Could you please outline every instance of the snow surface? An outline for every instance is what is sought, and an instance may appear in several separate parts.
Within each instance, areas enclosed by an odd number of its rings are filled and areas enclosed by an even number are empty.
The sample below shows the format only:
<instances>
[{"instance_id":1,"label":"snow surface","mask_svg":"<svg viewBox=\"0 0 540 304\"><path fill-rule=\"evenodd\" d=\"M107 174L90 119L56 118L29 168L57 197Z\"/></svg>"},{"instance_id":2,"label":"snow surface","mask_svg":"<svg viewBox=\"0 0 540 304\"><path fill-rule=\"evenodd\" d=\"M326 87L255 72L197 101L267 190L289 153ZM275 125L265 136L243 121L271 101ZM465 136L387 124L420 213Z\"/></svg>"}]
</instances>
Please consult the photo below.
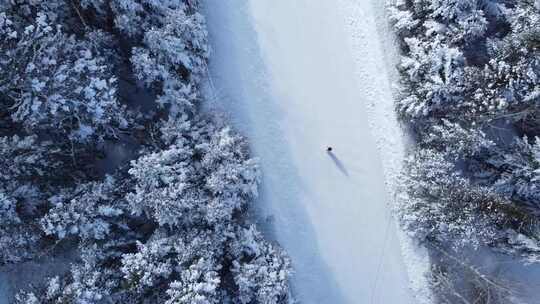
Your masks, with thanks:
<instances>
[{"instance_id":1,"label":"snow surface","mask_svg":"<svg viewBox=\"0 0 540 304\"><path fill-rule=\"evenodd\" d=\"M397 230L391 211L393 184L399 170L404 148L401 131L394 117L390 69L393 49L384 36L382 5L371 1L333 0L272 0L205 0L205 9L214 53L211 57L209 95L213 101L209 106L227 112L234 124L248 137L255 155L259 157L264 175L261 196L257 212L268 218L267 230L287 251L293 260L296 273L292 284L301 303L419 303L412 294L420 294L426 300L429 296L421 279L427 267L425 253ZM334 154L326 153L326 146L334 147ZM408 262L416 261L405 266L404 255ZM408 269L415 280L410 281Z\"/></svg>"},{"instance_id":2,"label":"snow surface","mask_svg":"<svg viewBox=\"0 0 540 304\"><path fill-rule=\"evenodd\" d=\"M9 304L9 300L11 296L11 289L9 284L9 280L8 276L4 273L0 271L0 304Z\"/></svg>"},{"instance_id":3,"label":"snow surface","mask_svg":"<svg viewBox=\"0 0 540 304\"><path fill-rule=\"evenodd\" d=\"M402 167L402 161L406 154L405 150L415 144L403 131L397 121L395 110L395 104L390 92L394 88L398 88L399 76L396 67L400 60L396 40L391 28L384 3L377 1L368 1L346 0L341 2L341 8L346 20L346 26L349 33L349 41L356 64L357 81L361 82L365 85L372 85L366 91L368 95L364 100L367 107L368 119L370 126L380 152L388 189L392 196L406 194L397 192L396 188ZM407 235L404 231L397 229L397 233L401 243L402 254L408 271L412 289L418 303L425 304L434 303L434 296L429 286L428 275L431 265L428 250ZM386 82L390 82L392 87L381 85ZM378 77L377 81L368 81L374 77ZM389 0L389 4L395 1Z\"/></svg>"}]
</instances>

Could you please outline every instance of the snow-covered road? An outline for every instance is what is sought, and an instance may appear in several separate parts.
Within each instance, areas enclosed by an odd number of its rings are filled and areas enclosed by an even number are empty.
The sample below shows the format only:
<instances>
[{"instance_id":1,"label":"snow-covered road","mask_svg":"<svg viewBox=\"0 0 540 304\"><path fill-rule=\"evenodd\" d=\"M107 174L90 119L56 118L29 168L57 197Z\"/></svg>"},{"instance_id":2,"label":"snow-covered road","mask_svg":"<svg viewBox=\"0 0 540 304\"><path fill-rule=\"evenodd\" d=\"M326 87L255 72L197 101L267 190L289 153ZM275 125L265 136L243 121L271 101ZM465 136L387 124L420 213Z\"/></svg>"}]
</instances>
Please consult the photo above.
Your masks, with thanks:
<instances>
[{"instance_id":1,"label":"snow-covered road","mask_svg":"<svg viewBox=\"0 0 540 304\"><path fill-rule=\"evenodd\" d=\"M227 112L237 128L248 137L256 156L260 158L264 175L261 199L257 211L268 217L267 230L287 251L293 260L296 273L293 281L295 290L301 303L382 303L414 303L408 277L394 223L390 215L390 197L385 185L394 162L390 160L393 151L400 151L401 142L397 126L378 120L378 116L391 120L392 103L391 88L376 20L378 15L370 0L205 0L205 6L213 51L210 69L212 82L211 97L215 97L211 106ZM380 153L379 146L389 144L388 151ZM334 147L333 155L326 152L326 146Z\"/></svg>"}]
</instances>

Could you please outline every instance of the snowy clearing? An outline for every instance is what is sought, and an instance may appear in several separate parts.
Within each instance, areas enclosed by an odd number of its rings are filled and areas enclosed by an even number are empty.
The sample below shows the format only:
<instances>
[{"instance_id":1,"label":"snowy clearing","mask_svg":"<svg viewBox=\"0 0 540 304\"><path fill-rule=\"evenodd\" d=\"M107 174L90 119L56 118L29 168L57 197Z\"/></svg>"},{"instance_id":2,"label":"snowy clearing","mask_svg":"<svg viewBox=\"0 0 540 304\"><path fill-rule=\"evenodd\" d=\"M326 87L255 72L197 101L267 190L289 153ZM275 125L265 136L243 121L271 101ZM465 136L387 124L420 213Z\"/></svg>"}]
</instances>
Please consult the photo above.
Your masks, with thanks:
<instances>
[{"instance_id":1,"label":"snowy clearing","mask_svg":"<svg viewBox=\"0 0 540 304\"><path fill-rule=\"evenodd\" d=\"M391 186L394 176L398 170L403 148L400 131L393 114L391 83L383 45L376 20L379 13L371 2L290 0L262 1L233 0L229 1L206 0L206 13L214 52L212 56L210 94L214 101L210 106L226 112L238 128L249 138L255 155L260 158L264 175L262 194L258 211L270 219L269 231L292 257L296 272L293 284L300 302L307 303L415 303L397 232L391 214ZM409 260L413 256L410 243L406 252ZM326 152L326 146L334 147L333 155ZM381 154L377 147L387 146Z\"/></svg>"}]
</instances>

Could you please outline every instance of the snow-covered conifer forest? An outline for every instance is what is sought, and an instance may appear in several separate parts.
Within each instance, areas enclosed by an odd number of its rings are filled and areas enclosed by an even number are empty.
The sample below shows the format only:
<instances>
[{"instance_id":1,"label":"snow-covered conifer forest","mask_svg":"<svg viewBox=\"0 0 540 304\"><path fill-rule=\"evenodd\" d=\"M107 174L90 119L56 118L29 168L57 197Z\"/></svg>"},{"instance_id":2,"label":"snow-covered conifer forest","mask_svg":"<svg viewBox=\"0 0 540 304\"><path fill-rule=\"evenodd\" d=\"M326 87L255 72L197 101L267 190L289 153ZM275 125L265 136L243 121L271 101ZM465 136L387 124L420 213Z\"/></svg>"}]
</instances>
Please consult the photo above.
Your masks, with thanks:
<instances>
[{"instance_id":1,"label":"snow-covered conifer forest","mask_svg":"<svg viewBox=\"0 0 540 304\"><path fill-rule=\"evenodd\" d=\"M0 293L1 303L200 303L288 303L291 262L280 248L265 239L247 214L257 195L261 172L244 139L215 114L201 111L202 85L206 78L209 49L206 25L198 0L1 0L0 5L0 167L2 171L0 190L0 263L2 286L9 285L10 292Z\"/></svg>"},{"instance_id":2,"label":"snow-covered conifer forest","mask_svg":"<svg viewBox=\"0 0 540 304\"><path fill-rule=\"evenodd\" d=\"M536 0L400 0L391 9L390 17L398 39L401 58L399 63L400 89L395 109L414 140L406 159L400 188L401 194L395 207L399 219L405 230L421 241L431 252L432 260L431 282L437 303L539 303L539 297L524 299L519 284L508 279L503 272L511 272L502 261L506 258L522 264L526 272L538 272L540 257L540 29L540 2ZM486 265L490 256L495 256L498 273ZM536 279L525 283L537 287L540 282L537 274Z\"/></svg>"}]
</instances>

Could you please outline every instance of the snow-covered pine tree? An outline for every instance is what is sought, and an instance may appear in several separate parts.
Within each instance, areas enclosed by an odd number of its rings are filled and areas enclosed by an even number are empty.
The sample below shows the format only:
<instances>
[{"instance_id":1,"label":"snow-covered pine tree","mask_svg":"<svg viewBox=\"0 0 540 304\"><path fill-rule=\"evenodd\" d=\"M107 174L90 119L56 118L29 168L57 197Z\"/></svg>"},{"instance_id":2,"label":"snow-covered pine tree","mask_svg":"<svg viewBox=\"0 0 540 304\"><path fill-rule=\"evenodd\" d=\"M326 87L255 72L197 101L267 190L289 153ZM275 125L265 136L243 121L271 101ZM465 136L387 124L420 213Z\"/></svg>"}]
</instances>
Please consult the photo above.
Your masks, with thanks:
<instances>
[{"instance_id":1,"label":"snow-covered pine tree","mask_svg":"<svg viewBox=\"0 0 540 304\"><path fill-rule=\"evenodd\" d=\"M118 182L116 182L112 176L107 176L103 182L92 182L85 184L81 184L65 193L57 194L49 199L52 206L48 212L41 220L41 225L44 232L48 235L55 235L58 239L62 239L72 236L85 240L91 239L100 240L105 239L111 231L113 225L117 225L122 221L118 218L126 211L126 205L123 201L122 192L118 193L121 188Z\"/></svg>"},{"instance_id":2,"label":"snow-covered pine tree","mask_svg":"<svg viewBox=\"0 0 540 304\"><path fill-rule=\"evenodd\" d=\"M406 169L401 186L402 193L396 205L396 211L401 222L407 230L418 239L438 245L448 246L456 250L467 246L475 248L484 247L491 247L498 251L517 256L529 262L538 262L540 257L540 221L525 208L508 200L487 188L473 185L467 180L455 172L454 165L445 158L443 154L430 150L419 150L409 158L406 164Z\"/></svg>"},{"instance_id":3,"label":"snow-covered pine tree","mask_svg":"<svg viewBox=\"0 0 540 304\"><path fill-rule=\"evenodd\" d=\"M428 41L424 42L416 38L407 38L405 41L409 50L408 56L403 58L399 67L402 78L402 95L398 103L398 111L403 117L412 119L420 123L425 119L446 114L449 108L457 108L463 101L464 81L464 67L465 59L460 49L447 47L436 41Z\"/></svg>"},{"instance_id":4,"label":"snow-covered pine tree","mask_svg":"<svg viewBox=\"0 0 540 304\"><path fill-rule=\"evenodd\" d=\"M453 123L445 119L441 119L440 124L435 124L425 133L423 137L419 139L419 147L435 150L454 160L464 160L472 158L480 158L484 156L488 150L495 150L495 143L487 137L485 133L473 124L469 126L463 126L458 123Z\"/></svg>"},{"instance_id":5,"label":"snow-covered pine tree","mask_svg":"<svg viewBox=\"0 0 540 304\"><path fill-rule=\"evenodd\" d=\"M198 12L191 10L189 5L182 5L174 9L164 10L161 22L157 25L144 31L141 47L134 48L131 60L136 77L150 88L158 88L158 104L168 109L170 119L183 115L186 111L190 112L200 99L198 92L198 87L202 78L206 73L206 64L209 54L204 18Z\"/></svg>"},{"instance_id":6,"label":"snow-covered pine tree","mask_svg":"<svg viewBox=\"0 0 540 304\"><path fill-rule=\"evenodd\" d=\"M191 226L217 223L230 220L234 213L245 207L247 202L257 196L257 186L259 175L256 163L247 157L247 149L244 140L227 128L216 129L209 122L200 129L192 129L190 133L178 138L175 144L164 150L146 155L134 162L129 172L136 181L135 191L128 196L128 201L134 214L144 214L151 218L161 225Z\"/></svg>"},{"instance_id":7,"label":"snow-covered pine tree","mask_svg":"<svg viewBox=\"0 0 540 304\"><path fill-rule=\"evenodd\" d=\"M82 250L81 255L81 262L72 265L70 273L64 276L47 278L46 282L43 286L35 287L31 290L19 290L15 297L15 303L19 304L74 303L98 303L105 300L111 295L114 282L106 279L112 276L111 270L98 264L99 259L94 255L96 251L90 250ZM122 304L128 302L118 302Z\"/></svg>"},{"instance_id":8,"label":"snow-covered pine tree","mask_svg":"<svg viewBox=\"0 0 540 304\"><path fill-rule=\"evenodd\" d=\"M482 164L483 184L489 185L498 193L509 199L515 200L515 203L529 208L532 214L540 215L540 139L537 137L531 140L526 137L518 139L504 150L494 150Z\"/></svg>"},{"instance_id":9,"label":"snow-covered pine tree","mask_svg":"<svg viewBox=\"0 0 540 304\"><path fill-rule=\"evenodd\" d=\"M58 158L58 150L49 142L41 142L34 136L20 137L16 135L10 137L0 137L0 168L3 173L0 178L0 214L2 218L0 222L0 264L16 262L30 258L39 250L39 242L41 234L35 222L42 214L41 210L48 204L44 203L47 197L56 187L60 183L69 183L69 177L65 176L63 180L58 180L53 172L62 172L65 165Z\"/></svg>"},{"instance_id":10,"label":"snow-covered pine tree","mask_svg":"<svg viewBox=\"0 0 540 304\"><path fill-rule=\"evenodd\" d=\"M279 248L264 240L260 232L259 232L252 226L247 228L239 227L235 234L235 240L229 244L229 253L232 257L232 269L231 271L238 289L238 294L233 301L233 303L244 304L252 303L285 304L292 300L290 293L288 280L291 275L291 267L289 258Z\"/></svg>"},{"instance_id":11,"label":"snow-covered pine tree","mask_svg":"<svg viewBox=\"0 0 540 304\"><path fill-rule=\"evenodd\" d=\"M60 25L52 23L46 13L40 13L28 24L21 23L2 12L0 16L0 92L3 102L0 110L11 118L13 123L20 124L30 132L40 129L50 134L68 135L74 141L86 141L92 139L100 139L107 135L112 135L115 127L125 126L126 122L122 115L122 109L116 98L116 80L102 58L97 56L88 43L77 40L74 36L66 34Z\"/></svg>"},{"instance_id":12,"label":"snow-covered pine tree","mask_svg":"<svg viewBox=\"0 0 540 304\"><path fill-rule=\"evenodd\" d=\"M397 103L398 111L404 119L409 120L415 124L429 123L430 119L442 117L453 121L466 119L470 122L482 119L486 115L494 115L506 109L507 103L501 98L502 94L493 98L484 98L482 90L493 92L493 84L481 77L490 75L476 64L485 58L486 40L488 36L488 27L498 22L504 22L503 6L496 1L486 0L468 1L454 0L401 2L391 9L391 19L402 41L401 47L403 55L400 66L401 76L401 95ZM423 126L418 126L417 131L422 132Z\"/></svg>"}]
</instances>

